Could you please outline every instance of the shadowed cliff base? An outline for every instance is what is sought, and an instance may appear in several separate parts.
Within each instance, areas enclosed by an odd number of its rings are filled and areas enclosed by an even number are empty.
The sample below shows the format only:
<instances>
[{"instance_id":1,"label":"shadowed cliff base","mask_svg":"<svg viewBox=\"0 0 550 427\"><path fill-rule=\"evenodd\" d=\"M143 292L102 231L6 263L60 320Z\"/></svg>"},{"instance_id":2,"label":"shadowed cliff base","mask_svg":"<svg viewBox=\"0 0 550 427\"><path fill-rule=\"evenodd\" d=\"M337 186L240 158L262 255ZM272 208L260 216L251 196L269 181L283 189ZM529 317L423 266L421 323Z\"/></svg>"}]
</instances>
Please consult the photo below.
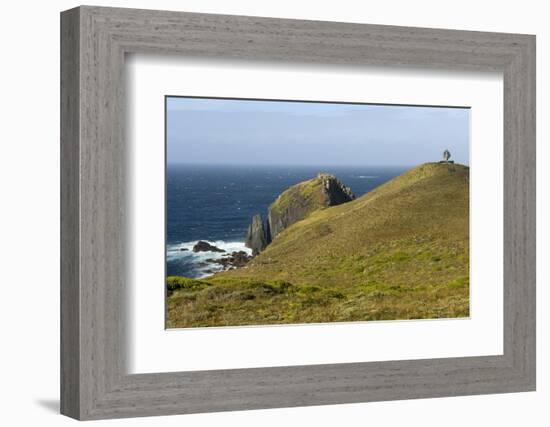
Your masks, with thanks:
<instances>
[{"instance_id":1,"label":"shadowed cliff base","mask_svg":"<svg viewBox=\"0 0 550 427\"><path fill-rule=\"evenodd\" d=\"M270 206L267 223L254 219L250 228L262 229L267 242L266 223L271 228L269 236L275 236L246 266L218 274L203 280L172 277L167 278L167 328L297 323L463 317L469 314L469 167L448 163L427 163L410 170L355 200L349 190L349 200L337 205L327 204L318 191L325 187L311 184L318 177L292 187L286 191ZM274 233L272 228L271 211L292 212L297 201L308 200L294 211L301 212Z\"/></svg>"}]
</instances>

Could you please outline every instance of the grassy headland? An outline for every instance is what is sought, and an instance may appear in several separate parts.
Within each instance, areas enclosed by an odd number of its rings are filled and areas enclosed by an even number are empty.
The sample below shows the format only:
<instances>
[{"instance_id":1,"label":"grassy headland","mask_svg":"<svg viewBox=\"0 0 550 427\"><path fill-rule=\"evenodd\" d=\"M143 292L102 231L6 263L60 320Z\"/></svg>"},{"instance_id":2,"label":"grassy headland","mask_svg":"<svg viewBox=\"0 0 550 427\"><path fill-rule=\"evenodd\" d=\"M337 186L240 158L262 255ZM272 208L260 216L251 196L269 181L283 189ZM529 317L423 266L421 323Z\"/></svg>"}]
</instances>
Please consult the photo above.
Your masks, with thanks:
<instances>
[{"instance_id":1,"label":"grassy headland","mask_svg":"<svg viewBox=\"0 0 550 427\"><path fill-rule=\"evenodd\" d=\"M220 273L203 280L168 277L167 328L188 327L404 319L463 317L469 315L469 168L458 164L427 163L410 170L357 199L337 206L312 209L305 218L291 225L278 234L269 246L244 267ZM318 194L306 194L314 201Z\"/></svg>"}]
</instances>

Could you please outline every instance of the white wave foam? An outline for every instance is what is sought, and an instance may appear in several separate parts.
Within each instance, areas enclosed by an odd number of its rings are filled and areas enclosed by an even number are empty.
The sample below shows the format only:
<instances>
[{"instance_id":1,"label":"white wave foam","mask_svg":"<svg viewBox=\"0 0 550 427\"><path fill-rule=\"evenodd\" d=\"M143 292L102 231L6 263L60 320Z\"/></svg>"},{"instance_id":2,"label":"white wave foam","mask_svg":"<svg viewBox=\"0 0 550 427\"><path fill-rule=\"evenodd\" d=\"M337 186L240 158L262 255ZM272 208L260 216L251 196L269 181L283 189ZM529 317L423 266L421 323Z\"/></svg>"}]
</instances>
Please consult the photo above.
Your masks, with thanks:
<instances>
[{"instance_id":1,"label":"white wave foam","mask_svg":"<svg viewBox=\"0 0 550 427\"><path fill-rule=\"evenodd\" d=\"M216 256L221 258L224 254L224 252L193 252L193 247L197 244L199 240L198 240L176 244L167 245L167 254L175 257L192 255L196 257L200 257L204 255L208 258L212 258ZM244 251L248 254L252 254L252 250L246 247L244 242L236 241L227 242L220 240L214 241L206 240L202 240L216 247L225 251L225 254L229 254L235 251Z\"/></svg>"},{"instance_id":2,"label":"white wave foam","mask_svg":"<svg viewBox=\"0 0 550 427\"><path fill-rule=\"evenodd\" d=\"M192 248L197 244L198 240L183 243L167 245L166 252L167 261L174 261L179 260L186 261L193 265L193 270L195 278L202 278L207 277L224 270L223 265L213 262L207 262L211 259L220 259L234 252L243 251L250 255L252 254L252 250L246 247L244 242L236 241L227 242L220 240L215 241L203 240L212 245L224 250L226 252L213 252L209 251L203 252L193 252Z\"/></svg>"}]
</instances>

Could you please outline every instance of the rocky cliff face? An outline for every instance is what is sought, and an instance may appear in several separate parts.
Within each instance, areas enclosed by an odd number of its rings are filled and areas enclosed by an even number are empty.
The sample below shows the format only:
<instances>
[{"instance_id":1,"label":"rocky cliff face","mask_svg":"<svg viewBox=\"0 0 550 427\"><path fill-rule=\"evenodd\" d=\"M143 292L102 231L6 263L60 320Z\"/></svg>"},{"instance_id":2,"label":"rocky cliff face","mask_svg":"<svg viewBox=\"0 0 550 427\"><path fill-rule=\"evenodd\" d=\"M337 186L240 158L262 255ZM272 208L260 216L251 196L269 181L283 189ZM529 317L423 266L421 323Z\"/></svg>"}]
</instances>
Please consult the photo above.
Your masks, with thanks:
<instances>
[{"instance_id":1,"label":"rocky cliff face","mask_svg":"<svg viewBox=\"0 0 550 427\"><path fill-rule=\"evenodd\" d=\"M269 228L267 224L265 226L261 215L256 213L252 219L252 221L248 228L245 245L252 250L254 256L264 250L271 241L270 237Z\"/></svg>"},{"instance_id":2,"label":"rocky cliff face","mask_svg":"<svg viewBox=\"0 0 550 427\"><path fill-rule=\"evenodd\" d=\"M297 184L287 189L273 202L268 211L268 219L265 227L261 215L255 215L249 227L246 242L247 247L252 248L254 255L260 252L280 233L294 223L303 219L315 210L338 205L350 201L355 198L350 188L341 183L333 174L320 173L317 177Z\"/></svg>"},{"instance_id":3,"label":"rocky cliff face","mask_svg":"<svg viewBox=\"0 0 550 427\"><path fill-rule=\"evenodd\" d=\"M335 206L356 199L350 187L347 186L340 182L334 175L326 174L319 174L318 177L322 182L324 196L326 197L328 206Z\"/></svg>"}]
</instances>

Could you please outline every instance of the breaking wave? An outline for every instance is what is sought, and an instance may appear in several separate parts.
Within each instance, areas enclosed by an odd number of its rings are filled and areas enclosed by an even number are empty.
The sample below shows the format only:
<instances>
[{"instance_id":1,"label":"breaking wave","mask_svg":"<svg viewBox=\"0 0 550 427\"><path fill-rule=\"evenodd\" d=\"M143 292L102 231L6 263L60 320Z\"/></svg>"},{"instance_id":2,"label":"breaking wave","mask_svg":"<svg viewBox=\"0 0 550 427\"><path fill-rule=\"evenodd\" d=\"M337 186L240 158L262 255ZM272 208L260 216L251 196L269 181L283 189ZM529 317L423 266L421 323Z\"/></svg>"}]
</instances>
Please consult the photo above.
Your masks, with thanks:
<instances>
[{"instance_id":1,"label":"breaking wave","mask_svg":"<svg viewBox=\"0 0 550 427\"><path fill-rule=\"evenodd\" d=\"M234 252L243 251L249 255L253 252L245 246L244 242L238 241L233 241L227 242L220 240L215 241L203 240L214 246L226 252L193 252L193 247L199 240L184 242L176 244L168 244L166 250L167 275L172 275L170 270L178 271L178 275L193 278L205 278L224 270L223 265L208 260L220 259Z\"/></svg>"}]
</instances>

